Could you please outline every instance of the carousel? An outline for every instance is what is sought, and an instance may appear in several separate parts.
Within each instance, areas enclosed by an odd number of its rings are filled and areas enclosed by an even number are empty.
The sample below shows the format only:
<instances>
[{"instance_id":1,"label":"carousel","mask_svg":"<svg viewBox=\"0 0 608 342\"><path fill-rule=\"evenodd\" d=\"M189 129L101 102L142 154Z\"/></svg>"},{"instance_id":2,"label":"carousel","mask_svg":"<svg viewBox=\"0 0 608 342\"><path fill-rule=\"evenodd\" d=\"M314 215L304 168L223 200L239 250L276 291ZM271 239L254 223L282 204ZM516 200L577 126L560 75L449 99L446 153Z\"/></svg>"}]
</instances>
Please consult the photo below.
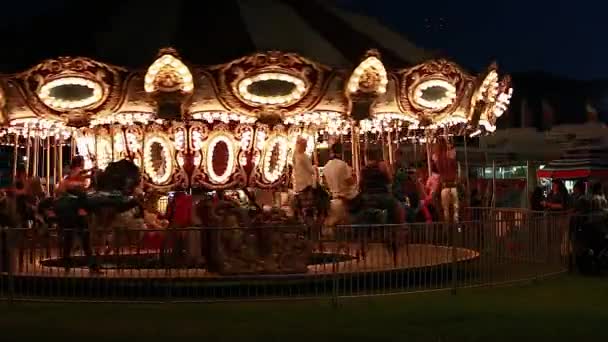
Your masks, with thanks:
<instances>
[{"instance_id":1,"label":"carousel","mask_svg":"<svg viewBox=\"0 0 608 342\"><path fill-rule=\"evenodd\" d=\"M386 69L378 52L372 49L362 56L360 63L351 69L331 68L296 54L273 51L258 53L219 65L203 66L181 59L176 49L160 49L156 59L141 70L132 70L83 57L63 57L47 60L23 72L0 76L0 117L3 123L2 138L13 150L13 177L17 172L17 164L24 163L28 174L44 179L46 193L50 195L64 174L68 161L77 154L85 159L85 168L102 170L119 161L127 160L139 167L144 188L166 196L171 191L204 192L258 189L272 193L287 192L296 140L304 137L308 143L306 151L315 164L321 166L324 151L331 142L342 141L349 147L346 157L358 179L365 160L365 151L372 145L382 146L382 154L389 165L396 164L397 153L402 146L410 144L424 146L429 173L433 162L440 166L440 173L452 174L457 164L445 161L455 160L454 141L456 137L469 138L494 133L497 120L507 109L512 93L509 76L501 77L494 63L480 75L471 75L450 60L436 59L402 69ZM241 250L230 270L220 269L219 274L269 273L305 273L318 266L294 258L292 264L266 269L258 263L246 260ZM446 221L458 221L458 199L455 193L459 178L443 183L442 196ZM314 249L308 242L295 245L284 243L277 254L299 254L309 258ZM475 257L475 252L462 249L462 260ZM273 196L272 207L282 207L281 196ZM282 232L281 238L293 237L293 232ZM310 242L303 232L301 240Z\"/></svg>"}]
</instances>

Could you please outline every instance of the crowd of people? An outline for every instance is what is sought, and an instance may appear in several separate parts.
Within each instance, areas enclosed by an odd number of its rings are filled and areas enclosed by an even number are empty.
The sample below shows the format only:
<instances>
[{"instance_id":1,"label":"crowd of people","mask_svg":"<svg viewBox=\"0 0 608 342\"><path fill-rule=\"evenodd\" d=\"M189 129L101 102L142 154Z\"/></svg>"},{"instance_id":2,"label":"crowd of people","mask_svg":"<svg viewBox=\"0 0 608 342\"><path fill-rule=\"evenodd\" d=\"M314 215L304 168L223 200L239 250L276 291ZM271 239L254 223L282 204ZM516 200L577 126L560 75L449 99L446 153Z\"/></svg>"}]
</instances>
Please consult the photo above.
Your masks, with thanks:
<instances>
[{"instance_id":1,"label":"crowd of people","mask_svg":"<svg viewBox=\"0 0 608 342\"><path fill-rule=\"evenodd\" d=\"M312 203L312 198L318 193L317 184L326 188L331 202L329 217L325 224L330 226L347 220L349 214L360 212L364 208L376 208L386 212L386 223L397 223L423 221L430 222L439 220L442 196L458 210L458 195L455 191L459 176L454 172L450 173L448 178L440 176L438 161L432 161L429 175L425 166L413 171L402 165L390 165L384 160L379 149L366 150L366 162L358 180L352 168L343 158L343 148L341 142L331 145L329 161L322 168L323 177L320 177L310 158L306 153L306 140L299 138L293 160L293 188L297 203ZM453 201L452 196L457 198Z\"/></svg>"},{"instance_id":2,"label":"crowd of people","mask_svg":"<svg viewBox=\"0 0 608 342\"><path fill-rule=\"evenodd\" d=\"M603 190L602 184L598 182L589 185L589 191L587 191L587 184L581 180L576 182L573 187L571 195L569 194L563 181L559 180L552 180L551 188L547 195L544 194L544 189L540 186L535 188L531 196L530 205L530 209L534 211L560 211L571 210L577 213L582 214L594 212L608 212L608 203Z\"/></svg>"}]
</instances>

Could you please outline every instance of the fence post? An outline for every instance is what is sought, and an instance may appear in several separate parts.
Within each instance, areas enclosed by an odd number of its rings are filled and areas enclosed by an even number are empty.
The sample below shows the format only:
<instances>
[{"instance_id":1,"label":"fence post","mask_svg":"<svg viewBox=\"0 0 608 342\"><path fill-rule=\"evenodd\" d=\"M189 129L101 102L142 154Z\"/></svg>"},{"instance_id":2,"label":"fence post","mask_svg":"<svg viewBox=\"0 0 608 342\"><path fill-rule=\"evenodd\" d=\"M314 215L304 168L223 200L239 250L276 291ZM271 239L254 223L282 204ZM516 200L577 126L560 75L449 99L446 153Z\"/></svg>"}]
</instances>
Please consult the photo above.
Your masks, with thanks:
<instances>
[{"instance_id":1,"label":"fence post","mask_svg":"<svg viewBox=\"0 0 608 342\"><path fill-rule=\"evenodd\" d=\"M334 258L332 268L332 288L331 303L333 308L336 309L338 308L338 280L339 272L338 274L339 261ZM340 246L339 240L340 238L339 226L337 226L333 229L335 229L335 234L334 234L336 242L336 246Z\"/></svg>"},{"instance_id":2,"label":"fence post","mask_svg":"<svg viewBox=\"0 0 608 342\"><path fill-rule=\"evenodd\" d=\"M449 238L451 246L451 292L454 296L456 294L457 286L457 256L456 239L456 235L457 223L451 221L449 229L450 233L449 234Z\"/></svg>"},{"instance_id":3,"label":"fence post","mask_svg":"<svg viewBox=\"0 0 608 342\"><path fill-rule=\"evenodd\" d=\"M8 281L8 291L7 296L9 307L12 307L14 303L15 287L14 283L13 260L13 245L12 230L9 228L4 228L5 232L7 253Z\"/></svg>"}]
</instances>

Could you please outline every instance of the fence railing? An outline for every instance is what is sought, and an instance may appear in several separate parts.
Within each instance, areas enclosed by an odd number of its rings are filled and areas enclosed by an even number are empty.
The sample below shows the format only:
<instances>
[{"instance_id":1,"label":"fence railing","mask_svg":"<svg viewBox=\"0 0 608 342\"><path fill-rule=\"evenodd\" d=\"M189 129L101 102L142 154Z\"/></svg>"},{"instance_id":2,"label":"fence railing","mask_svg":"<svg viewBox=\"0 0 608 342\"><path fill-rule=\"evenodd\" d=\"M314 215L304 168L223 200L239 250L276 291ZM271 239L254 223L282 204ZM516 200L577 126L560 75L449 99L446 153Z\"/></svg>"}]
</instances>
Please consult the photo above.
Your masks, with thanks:
<instances>
[{"instance_id":1,"label":"fence railing","mask_svg":"<svg viewBox=\"0 0 608 342\"><path fill-rule=\"evenodd\" d=\"M310 235L307 227L198 228L159 230L138 230L134 229L45 231L32 229L4 228L0 229L0 297L11 300L156 301L201 301L303 298L334 298L438 290L497 284L537 278L566 271L571 248L568 235L570 218L566 214L546 215L521 211L495 211L480 209L470 214L478 219L454 224L437 223L425 224L340 226L320 238Z\"/></svg>"}]
</instances>

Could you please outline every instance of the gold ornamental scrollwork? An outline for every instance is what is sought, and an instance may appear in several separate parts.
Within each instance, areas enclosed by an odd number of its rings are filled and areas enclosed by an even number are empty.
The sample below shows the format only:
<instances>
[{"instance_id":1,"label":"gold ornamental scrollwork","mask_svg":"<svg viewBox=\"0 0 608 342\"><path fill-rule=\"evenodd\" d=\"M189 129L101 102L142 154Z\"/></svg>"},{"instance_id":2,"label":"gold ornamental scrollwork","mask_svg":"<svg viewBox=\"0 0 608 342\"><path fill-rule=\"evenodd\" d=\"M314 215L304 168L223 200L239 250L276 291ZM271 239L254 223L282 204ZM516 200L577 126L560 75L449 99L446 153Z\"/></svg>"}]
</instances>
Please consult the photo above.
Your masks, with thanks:
<instances>
[{"instance_id":1,"label":"gold ornamental scrollwork","mask_svg":"<svg viewBox=\"0 0 608 342\"><path fill-rule=\"evenodd\" d=\"M456 64L446 60L440 59L430 61L413 67L400 72L401 78L400 93L398 97L401 110L406 113L411 113L417 116L422 125L439 121L455 112L461 103L460 100L464 94L467 82L473 82L472 77L468 75ZM446 87L446 103L435 106L424 106L417 91L427 83L430 87L434 87L436 82L436 87Z\"/></svg>"},{"instance_id":2,"label":"gold ornamental scrollwork","mask_svg":"<svg viewBox=\"0 0 608 342\"><path fill-rule=\"evenodd\" d=\"M218 89L218 98L222 104L231 111L259 117L270 113L274 116L283 118L311 110L321 97L326 85L329 68L313 62L296 54L273 51L264 53L259 53L241 58L229 63L211 67L209 71ZM300 97L281 103L257 103L243 97L239 89L240 82L248 78L266 74L271 75L278 74L283 75L287 78L294 78L302 81L304 90Z\"/></svg>"},{"instance_id":3,"label":"gold ornamental scrollwork","mask_svg":"<svg viewBox=\"0 0 608 342\"><path fill-rule=\"evenodd\" d=\"M190 179L191 169L189 170L187 165L189 144L188 137L188 129L184 122L174 122L166 129L169 135L172 140L175 151L175 161L179 170L175 178L174 186L184 189L188 188L190 185Z\"/></svg>"},{"instance_id":4,"label":"gold ornamental scrollwork","mask_svg":"<svg viewBox=\"0 0 608 342\"><path fill-rule=\"evenodd\" d=\"M118 109L126 92L123 91L122 82L127 73L126 69L98 62L89 58L81 57L61 57L54 59L49 59L16 76L19 81L27 99L29 107L37 114L43 116L49 113L63 116L68 118L72 125L85 125L93 114L102 111L114 111ZM98 99L91 103L77 108L59 108L51 106L42 101L39 95L44 85L62 79L80 79L99 86L101 90Z\"/></svg>"}]
</instances>

